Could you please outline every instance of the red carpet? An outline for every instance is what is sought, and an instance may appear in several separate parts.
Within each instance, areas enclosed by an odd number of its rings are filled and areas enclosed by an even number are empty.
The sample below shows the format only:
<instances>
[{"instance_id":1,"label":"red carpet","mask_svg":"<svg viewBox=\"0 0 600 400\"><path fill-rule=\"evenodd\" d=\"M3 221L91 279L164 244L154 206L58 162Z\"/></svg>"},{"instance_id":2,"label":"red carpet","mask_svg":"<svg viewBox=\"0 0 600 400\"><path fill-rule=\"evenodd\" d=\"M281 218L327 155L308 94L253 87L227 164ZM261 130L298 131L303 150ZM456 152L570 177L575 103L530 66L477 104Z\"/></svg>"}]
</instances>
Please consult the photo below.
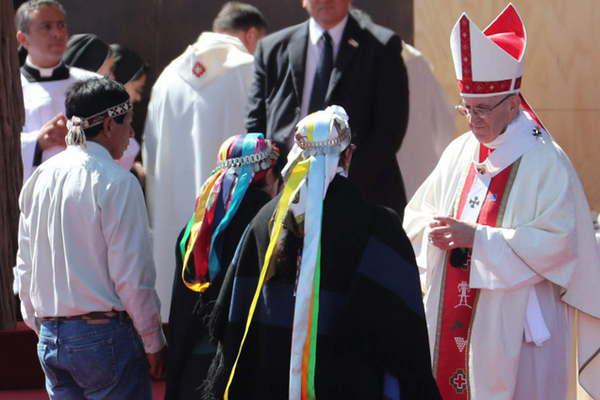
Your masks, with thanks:
<instances>
[{"instance_id":1,"label":"red carpet","mask_svg":"<svg viewBox=\"0 0 600 400\"><path fill-rule=\"evenodd\" d=\"M36 350L37 338L34 332L29 329L23 322L19 322L14 329L0 331L0 352L3 361L0 365L0 390L36 389L44 387L44 376L38 361Z\"/></svg>"},{"instance_id":2,"label":"red carpet","mask_svg":"<svg viewBox=\"0 0 600 400\"><path fill-rule=\"evenodd\" d=\"M41 389L39 390L26 390L4 391L0 391L0 400L48 400L45 390ZM164 400L164 382L158 382L153 384L153 400Z\"/></svg>"},{"instance_id":3,"label":"red carpet","mask_svg":"<svg viewBox=\"0 0 600 400\"><path fill-rule=\"evenodd\" d=\"M2 361L0 365L0 400L48 400L44 387L44 376L39 364L36 351L37 337L23 322L19 322L15 328L10 330L0 330L0 353ZM153 400L164 400L164 382L154 382L153 387Z\"/></svg>"}]
</instances>

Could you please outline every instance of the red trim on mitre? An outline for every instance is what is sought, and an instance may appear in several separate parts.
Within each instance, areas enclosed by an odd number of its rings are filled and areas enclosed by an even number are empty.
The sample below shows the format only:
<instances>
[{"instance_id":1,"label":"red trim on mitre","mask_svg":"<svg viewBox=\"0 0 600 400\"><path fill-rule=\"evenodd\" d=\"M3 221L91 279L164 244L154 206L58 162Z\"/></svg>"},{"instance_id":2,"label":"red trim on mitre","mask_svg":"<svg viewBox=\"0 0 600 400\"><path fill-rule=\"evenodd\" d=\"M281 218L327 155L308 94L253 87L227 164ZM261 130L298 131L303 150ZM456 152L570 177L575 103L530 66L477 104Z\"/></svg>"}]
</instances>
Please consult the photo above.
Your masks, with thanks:
<instances>
[{"instance_id":1,"label":"red trim on mitre","mask_svg":"<svg viewBox=\"0 0 600 400\"><path fill-rule=\"evenodd\" d=\"M509 4L506 8L483 32L488 38L518 61L523 57L526 41L526 36L523 22L513 5Z\"/></svg>"},{"instance_id":2,"label":"red trim on mitre","mask_svg":"<svg viewBox=\"0 0 600 400\"><path fill-rule=\"evenodd\" d=\"M457 82L460 93L471 94L488 94L508 92L508 91L513 90L512 86L512 80L492 81L470 81L464 80L457 80ZM516 83L514 89L518 88ZM517 81L520 83L520 77Z\"/></svg>"},{"instance_id":3,"label":"red trim on mitre","mask_svg":"<svg viewBox=\"0 0 600 400\"><path fill-rule=\"evenodd\" d=\"M520 89L522 78L519 77L514 80L514 87L512 79L497 81L473 81L472 76L472 64L470 22L467 16L463 15L459 20L460 32L462 75L462 80L458 80L458 87L460 92L464 94L490 94L507 92L513 90ZM497 45L513 57L518 60L522 57L525 47L525 32L523 23L512 3L485 29L484 34Z\"/></svg>"},{"instance_id":4,"label":"red trim on mitre","mask_svg":"<svg viewBox=\"0 0 600 400\"><path fill-rule=\"evenodd\" d=\"M464 14L459 22L460 26L461 57L462 73L463 81L472 81L471 54L470 31L470 25L469 20Z\"/></svg>"}]
</instances>

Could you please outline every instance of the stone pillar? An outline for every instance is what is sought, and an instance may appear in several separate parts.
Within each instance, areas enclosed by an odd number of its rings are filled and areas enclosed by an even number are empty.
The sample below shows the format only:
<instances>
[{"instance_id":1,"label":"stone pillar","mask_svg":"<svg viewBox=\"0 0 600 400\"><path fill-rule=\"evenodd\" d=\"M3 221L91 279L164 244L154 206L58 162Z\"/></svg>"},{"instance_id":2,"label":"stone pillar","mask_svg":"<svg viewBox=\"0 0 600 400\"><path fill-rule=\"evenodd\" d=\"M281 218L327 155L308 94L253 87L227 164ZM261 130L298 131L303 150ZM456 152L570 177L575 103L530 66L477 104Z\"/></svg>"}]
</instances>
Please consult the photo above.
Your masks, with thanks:
<instances>
[{"instance_id":1,"label":"stone pillar","mask_svg":"<svg viewBox=\"0 0 600 400\"><path fill-rule=\"evenodd\" d=\"M15 324L17 317L17 301L12 292L13 273L12 268L15 264L17 245L18 220L19 216L18 197L22 182L22 166L20 144L20 134L24 121L24 113L18 61L13 3L9 0L0 0L0 144L0 210L0 329L11 328Z\"/></svg>"}]
</instances>

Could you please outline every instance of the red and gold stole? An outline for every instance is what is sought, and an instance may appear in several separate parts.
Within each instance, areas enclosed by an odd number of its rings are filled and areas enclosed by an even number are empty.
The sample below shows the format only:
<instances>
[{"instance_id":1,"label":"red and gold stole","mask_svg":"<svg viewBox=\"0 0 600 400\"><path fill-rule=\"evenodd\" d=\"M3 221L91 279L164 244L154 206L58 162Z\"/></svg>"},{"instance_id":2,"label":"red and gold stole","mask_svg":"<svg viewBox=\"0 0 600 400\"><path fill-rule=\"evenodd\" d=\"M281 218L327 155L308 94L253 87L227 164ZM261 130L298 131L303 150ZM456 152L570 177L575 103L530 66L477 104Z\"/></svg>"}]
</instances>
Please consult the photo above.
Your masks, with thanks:
<instances>
[{"instance_id":1,"label":"red and gold stole","mask_svg":"<svg viewBox=\"0 0 600 400\"><path fill-rule=\"evenodd\" d=\"M478 290L469 288L470 254L470 249L462 266L452 266L448 255L444 272L440 300L440 309L438 313L438 318L434 364L434 369L438 386L444 400L466 400L470 398L468 379L468 355L472 321L475 313ZM511 172L516 169L517 162L509 166L492 178L490 183L477 220L480 225L497 226L501 221L505 202L514 176ZM473 164L471 164L456 210L456 218L460 219L465 207L473 206L467 198L476 176L477 172ZM479 158L481 162L487 158L493 150L480 144Z\"/></svg>"}]
</instances>

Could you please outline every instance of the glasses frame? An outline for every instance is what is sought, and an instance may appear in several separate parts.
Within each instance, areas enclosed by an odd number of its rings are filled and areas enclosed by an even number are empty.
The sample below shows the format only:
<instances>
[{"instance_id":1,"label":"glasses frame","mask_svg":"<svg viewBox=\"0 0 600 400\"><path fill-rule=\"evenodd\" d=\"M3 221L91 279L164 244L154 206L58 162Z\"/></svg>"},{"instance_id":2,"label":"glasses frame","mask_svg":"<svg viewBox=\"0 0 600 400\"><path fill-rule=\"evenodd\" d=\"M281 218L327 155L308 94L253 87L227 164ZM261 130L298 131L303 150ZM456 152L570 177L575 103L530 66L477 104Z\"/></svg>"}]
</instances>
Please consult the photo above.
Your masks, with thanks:
<instances>
[{"instance_id":1,"label":"glasses frame","mask_svg":"<svg viewBox=\"0 0 600 400\"><path fill-rule=\"evenodd\" d=\"M470 109L463 104L455 105L454 107L457 112L461 115L465 117L480 117L484 118L490 115L491 111L492 112L509 98L515 95L515 92L507 95L503 98L497 103L488 109L489 108L484 108L476 106Z\"/></svg>"}]
</instances>

